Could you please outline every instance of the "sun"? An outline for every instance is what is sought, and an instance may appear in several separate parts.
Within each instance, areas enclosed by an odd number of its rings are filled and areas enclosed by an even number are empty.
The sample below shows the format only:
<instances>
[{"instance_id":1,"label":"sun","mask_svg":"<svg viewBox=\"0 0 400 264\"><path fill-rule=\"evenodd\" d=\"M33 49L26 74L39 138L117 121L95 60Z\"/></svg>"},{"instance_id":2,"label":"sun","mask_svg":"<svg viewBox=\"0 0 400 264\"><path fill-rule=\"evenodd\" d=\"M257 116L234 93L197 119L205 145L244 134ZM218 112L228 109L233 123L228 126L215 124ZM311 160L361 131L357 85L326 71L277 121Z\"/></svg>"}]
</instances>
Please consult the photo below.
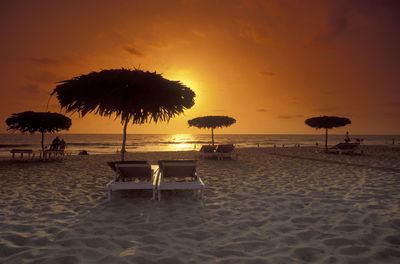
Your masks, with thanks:
<instances>
[{"instance_id":1,"label":"sun","mask_svg":"<svg viewBox=\"0 0 400 264\"><path fill-rule=\"evenodd\" d=\"M170 73L166 74L166 78L175 81L179 81L184 85L188 87L193 90L196 94L196 97L200 92L201 94L200 84L198 79L192 71L187 69L177 69L179 70L175 70Z\"/></svg>"},{"instance_id":2,"label":"sun","mask_svg":"<svg viewBox=\"0 0 400 264\"><path fill-rule=\"evenodd\" d=\"M203 92L203 86L200 78L199 78L190 70L184 69L180 69L178 70L174 70L164 76L168 79L175 81L179 81L184 85L188 87L195 92L196 95L195 100L195 106L194 111L200 113L202 108L203 109L207 109L206 105L207 99L206 93Z\"/></svg>"}]
</instances>

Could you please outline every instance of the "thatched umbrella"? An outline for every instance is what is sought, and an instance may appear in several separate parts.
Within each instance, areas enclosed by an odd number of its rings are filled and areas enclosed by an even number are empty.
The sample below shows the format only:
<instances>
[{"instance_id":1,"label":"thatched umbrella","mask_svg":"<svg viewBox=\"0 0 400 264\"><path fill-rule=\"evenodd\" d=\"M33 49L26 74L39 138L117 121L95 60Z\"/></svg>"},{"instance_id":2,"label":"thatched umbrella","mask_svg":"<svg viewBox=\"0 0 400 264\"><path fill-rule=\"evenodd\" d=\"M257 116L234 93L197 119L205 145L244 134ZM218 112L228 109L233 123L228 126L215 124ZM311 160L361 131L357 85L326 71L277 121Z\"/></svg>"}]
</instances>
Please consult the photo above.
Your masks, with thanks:
<instances>
[{"instance_id":1,"label":"thatched umbrella","mask_svg":"<svg viewBox=\"0 0 400 264\"><path fill-rule=\"evenodd\" d=\"M57 113L45 112L40 112L27 111L19 113L15 113L5 121L8 126L8 130L18 130L23 133L27 132L31 133L40 132L42 137L41 138L41 142L42 150L44 150L44 135L46 132L49 133L57 132L61 130L68 130L71 125L71 119L61 114Z\"/></svg>"},{"instance_id":2,"label":"thatched umbrella","mask_svg":"<svg viewBox=\"0 0 400 264\"><path fill-rule=\"evenodd\" d=\"M115 118L119 117L123 126L123 141L121 151L121 159L124 160L126 137L126 131L128 123L137 124L141 124L148 122L168 121L173 117L182 113L186 109L191 108L194 104L195 93L189 88L178 81L171 81L164 78L159 74L153 72L138 70L121 69L103 70L99 72L94 72L63 81L55 88L51 95L56 94L61 106L66 109L66 112L78 112L82 117L89 113L93 112L102 116L111 116L115 114Z\"/></svg>"},{"instance_id":3,"label":"thatched umbrella","mask_svg":"<svg viewBox=\"0 0 400 264\"><path fill-rule=\"evenodd\" d=\"M305 123L310 126L317 129L324 128L326 129L325 148L325 152L327 153L328 152L327 148L328 136L328 129L331 129L335 127L341 127L351 123L350 119L344 117L328 116L322 116L318 117L315 117L305 120Z\"/></svg>"},{"instance_id":4,"label":"thatched umbrella","mask_svg":"<svg viewBox=\"0 0 400 264\"><path fill-rule=\"evenodd\" d=\"M194 126L198 128L211 128L212 140L212 145L214 145L214 135L213 131L215 128L222 127L227 127L235 123L236 121L234 118L226 116L205 116L203 117L198 117L188 121L189 126Z\"/></svg>"}]
</instances>

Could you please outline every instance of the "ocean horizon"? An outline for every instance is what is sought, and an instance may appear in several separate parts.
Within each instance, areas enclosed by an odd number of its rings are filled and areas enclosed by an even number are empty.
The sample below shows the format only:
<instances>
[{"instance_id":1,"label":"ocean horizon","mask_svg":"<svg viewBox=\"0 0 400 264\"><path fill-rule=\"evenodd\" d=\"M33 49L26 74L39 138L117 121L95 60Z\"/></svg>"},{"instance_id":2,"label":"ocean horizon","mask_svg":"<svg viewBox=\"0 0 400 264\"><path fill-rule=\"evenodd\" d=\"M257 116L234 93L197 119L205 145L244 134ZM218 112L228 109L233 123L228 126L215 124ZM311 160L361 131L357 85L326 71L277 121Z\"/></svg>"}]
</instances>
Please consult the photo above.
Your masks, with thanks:
<instances>
[{"instance_id":1,"label":"ocean horizon","mask_svg":"<svg viewBox=\"0 0 400 264\"><path fill-rule=\"evenodd\" d=\"M211 134L127 134L126 147L128 152L170 151L187 151L198 150L202 145L211 144ZM297 145L304 146L325 145L325 136L322 132L321 134L218 134L214 135L215 144L233 144L238 148L261 147L288 147ZM122 134L46 134L44 145L49 146L56 135L65 140L67 144L67 148L72 154L76 154L85 149L89 154L110 154L115 153L121 149L122 141ZM11 149L17 148L40 149L41 134L30 134L10 133L8 134L0 134L0 156L8 156ZM349 135L354 142L358 139L362 139L362 144L369 145L389 145L394 143L399 145L400 139L400 135ZM333 145L344 141L344 135L340 134L330 134L328 137L328 144Z\"/></svg>"}]
</instances>

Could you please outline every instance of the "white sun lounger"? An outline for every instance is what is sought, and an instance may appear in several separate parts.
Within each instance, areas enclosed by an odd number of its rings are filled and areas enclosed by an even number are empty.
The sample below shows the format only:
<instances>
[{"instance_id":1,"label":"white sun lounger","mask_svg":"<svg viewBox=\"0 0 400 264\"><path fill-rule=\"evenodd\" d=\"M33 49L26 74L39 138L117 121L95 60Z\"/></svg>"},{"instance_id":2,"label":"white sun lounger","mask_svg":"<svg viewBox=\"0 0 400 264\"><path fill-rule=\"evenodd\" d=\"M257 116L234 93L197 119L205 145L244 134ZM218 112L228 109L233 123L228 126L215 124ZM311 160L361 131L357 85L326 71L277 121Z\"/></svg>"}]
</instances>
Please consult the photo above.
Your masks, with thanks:
<instances>
[{"instance_id":1,"label":"white sun lounger","mask_svg":"<svg viewBox=\"0 0 400 264\"><path fill-rule=\"evenodd\" d=\"M198 153L198 157L201 158L213 158L217 155L215 151L216 147L215 145L203 145L199 151Z\"/></svg>"},{"instance_id":2,"label":"white sun lounger","mask_svg":"<svg viewBox=\"0 0 400 264\"><path fill-rule=\"evenodd\" d=\"M238 155L235 151L235 148L233 144L230 144L226 145L218 145L216 151L218 159L222 160L225 158L234 159L238 159Z\"/></svg>"},{"instance_id":3,"label":"white sun lounger","mask_svg":"<svg viewBox=\"0 0 400 264\"><path fill-rule=\"evenodd\" d=\"M158 200L162 199L161 198L161 190L201 190L201 199L203 199L205 186L203 182L199 176L197 172L197 161L193 160L159 160L158 182L157 186L158 194Z\"/></svg>"},{"instance_id":4,"label":"white sun lounger","mask_svg":"<svg viewBox=\"0 0 400 264\"><path fill-rule=\"evenodd\" d=\"M108 192L108 200L111 200L112 191L127 190L143 190L147 189L153 191L152 199L155 200L156 189L157 181L154 171L149 163L145 161L125 161L123 162L109 162L110 167L114 169L115 173L114 179L109 183L105 186Z\"/></svg>"},{"instance_id":5,"label":"white sun lounger","mask_svg":"<svg viewBox=\"0 0 400 264\"><path fill-rule=\"evenodd\" d=\"M328 150L331 153L344 154L362 154L362 150L360 148L360 144L358 143L340 143L328 149Z\"/></svg>"}]
</instances>

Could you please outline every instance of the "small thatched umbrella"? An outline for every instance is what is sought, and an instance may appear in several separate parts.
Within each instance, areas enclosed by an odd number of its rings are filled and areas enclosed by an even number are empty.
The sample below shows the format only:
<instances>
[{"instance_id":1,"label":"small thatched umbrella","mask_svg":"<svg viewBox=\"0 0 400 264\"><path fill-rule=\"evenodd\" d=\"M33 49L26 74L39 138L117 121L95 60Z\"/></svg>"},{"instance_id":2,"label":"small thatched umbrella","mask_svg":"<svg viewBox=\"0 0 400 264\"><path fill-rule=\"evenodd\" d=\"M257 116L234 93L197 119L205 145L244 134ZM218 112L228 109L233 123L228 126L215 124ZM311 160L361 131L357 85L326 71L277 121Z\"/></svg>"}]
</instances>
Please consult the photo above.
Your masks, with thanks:
<instances>
[{"instance_id":1,"label":"small thatched umbrella","mask_svg":"<svg viewBox=\"0 0 400 264\"><path fill-rule=\"evenodd\" d=\"M8 126L8 130L18 130L22 132L22 133L27 132L31 133L40 132L42 137L41 138L41 142L42 150L44 150L44 135L46 132L49 133L57 132L61 130L68 130L71 125L71 119L61 114L48 112L40 112L27 111L19 113L15 113L5 121Z\"/></svg>"},{"instance_id":2,"label":"small thatched umbrella","mask_svg":"<svg viewBox=\"0 0 400 264\"><path fill-rule=\"evenodd\" d=\"M138 70L121 69L103 70L99 72L93 72L86 75L82 75L69 80L62 81L61 84L57 85L52 94L56 94L61 106L66 109L66 112L78 112L82 117L89 113L93 112L102 116L111 116L115 114L116 118L120 117L123 128L123 141L121 151L121 159L124 160L126 136L126 131L128 123L137 124L142 124L148 122L168 121L176 115L183 113L185 109L191 108L194 104L195 93L189 88L178 81L171 81L164 78L159 74L153 72Z\"/></svg>"},{"instance_id":3,"label":"small thatched umbrella","mask_svg":"<svg viewBox=\"0 0 400 264\"><path fill-rule=\"evenodd\" d=\"M350 119L344 117L328 116L322 116L318 117L315 117L305 120L305 123L310 126L317 129L324 128L326 129L325 147L325 151L327 154L328 150L327 146L328 138L328 129L331 129L335 127L341 127L351 123Z\"/></svg>"},{"instance_id":4,"label":"small thatched umbrella","mask_svg":"<svg viewBox=\"0 0 400 264\"><path fill-rule=\"evenodd\" d=\"M194 126L198 128L211 128L212 140L212 145L214 145L214 135L213 131L215 128L222 127L227 127L235 123L236 121L234 118L226 116L205 116L203 117L198 117L188 121L189 126Z\"/></svg>"}]
</instances>

